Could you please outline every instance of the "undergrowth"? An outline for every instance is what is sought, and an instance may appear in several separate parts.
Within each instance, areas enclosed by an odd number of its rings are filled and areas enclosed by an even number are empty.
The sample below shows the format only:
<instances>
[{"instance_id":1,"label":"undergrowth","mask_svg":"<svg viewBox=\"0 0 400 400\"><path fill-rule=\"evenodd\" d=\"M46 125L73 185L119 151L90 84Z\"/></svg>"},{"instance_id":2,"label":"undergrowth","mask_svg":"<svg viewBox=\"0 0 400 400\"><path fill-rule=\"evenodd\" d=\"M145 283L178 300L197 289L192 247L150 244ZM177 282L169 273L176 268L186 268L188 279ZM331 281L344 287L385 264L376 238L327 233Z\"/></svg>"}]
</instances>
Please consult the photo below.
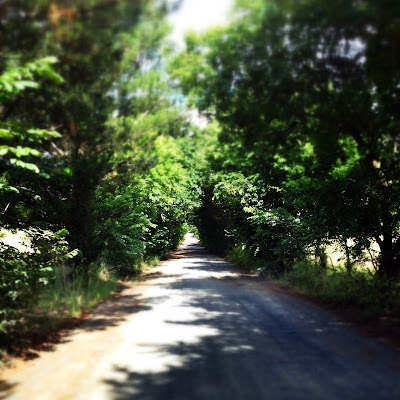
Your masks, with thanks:
<instances>
[{"instance_id":1,"label":"undergrowth","mask_svg":"<svg viewBox=\"0 0 400 400\"><path fill-rule=\"evenodd\" d=\"M282 275L282 271L281 267L276 260L266 260L255 256L253 250L244 246L238 246L231 249L227 254L227 259L237 265L252 271L257 271L265 277L270 279L274 279Z\"/></svg>"},{"instance_id":2,"label":"undergrowth","mask_svg":"<svg viewBox=\"0 0 400 400\"><path fill-rule=\"evenodd\" d=\"M297 262L289 271L287 271L281 276L280 281L285 284L289 284L295 287L305 294L309 296L317 299L324 303L344 307L348 306L357 310L363 318L368 318L391 317L396 319L400 317L400 307L399 284L393 280L389 280L363 269L358 269L348 272L345 267L339 267L335 268L329 267L325 270L318 265L309 261Z\"/></svg>"},{"instance_id":3,"label":"undergrowth","mask_svg":"<svg viewBox=\"0 0 400 400\"><path fill-rule=\"evenodd\" d=\"M37 304L24 311L21 315L22 324L9 329L0 336L0 366L2 361L2 353L16 354L23 353L26 348L37 342L41 342L61 328L72 325L73 319L78 317L84 312L89 311L116 292L118 285L122 285L124 281L131 281L140 276L140 272L159 264L160 260L159 256L149 256L137 262L134 275L128 276L117 275L105 267L94 267L90 273L89 287L85 290L83 278L79 277L72 279L71 274L71 269L62 265L54 269L54 276L46 287L42 288Z\"/></svg>"},{"instance_id":4,"label":"undergrowth","mask_svg":"<svg viewBox=\"0 0 400 400\"><path fill-rule=\"evenodd\" d=\"M78 315L84 310L89 310L101 301L108 297L115 292L117 285L117 279L101 271L97 276L90 279L88 288L85 292L82 279L77 279L64 285L55 284L50 286L43 291L40 298L37 310L38 313L51 316L74 317Z\"/></svg>"},{"instance_id":5,"label":"undergrowth","mask_svg":"<svg viewBox=\"0 0 400 400\"><path fill-rule=\"evenodd\" d=\"M46 339L47 336L53 333L58 329L68 325L73 319L79 316L82 312L90 310L101 301L111 296L116 290L118 283L117 279L102 272L91 278L87 291L84 288L82 279L78 279L68 282L61 282L58 280L49 285L41 291L37 305L20 313L23 324L17 325L14 330L11 326L6 333L6 335L2 335L0 346L0 360L2 352L19 354L24 352L24 349L35 343Z\"/></svg>"},{"instance_id":6,"label":"undergrowth","mask_svg":"<svg viewBox=\"0 0 400 400\"><path fill-rule=\"evenodd\" d=\"M400 284L396 281L387 279L363 268L354 269L350 272L343 266L335 267L329 266L325 269L309 260L305 260L296 263L292 266L287 266L286 270L280 273L275 267L275 263L255 257L250 249L241 246L233 248L226 257L237 265L258 272L269 278L278 278L280 283L294 287L304 294L321 302L343 308L351 308L362 318L366 319L389 318L400 323Z\"/></svg>"},{"instance_id":7,"label":"undergrowth","mask_svg":"<svg viewBox=\"0 0 400 400\"><path fill-rule=\"evenodd\" d=\"M255 257L251 249L243 247L234 247L228 252L227 257L230 261L237 265L253 271L259 271L264 270L265 266L263 262Z\"/></svg>"},{"instance_id":8,"label":"undergrowth","mask_svg":"<svg viewBox=\"0 0 400 400\"><path fill-rule=\"evenodd\" d=\"M145 271L146 269L151 268L158 265L160 262L160 257L155 255L153 256L149 256L147 257L139 263L137 269L141 272Z\"/></svg>"}]
</instances>

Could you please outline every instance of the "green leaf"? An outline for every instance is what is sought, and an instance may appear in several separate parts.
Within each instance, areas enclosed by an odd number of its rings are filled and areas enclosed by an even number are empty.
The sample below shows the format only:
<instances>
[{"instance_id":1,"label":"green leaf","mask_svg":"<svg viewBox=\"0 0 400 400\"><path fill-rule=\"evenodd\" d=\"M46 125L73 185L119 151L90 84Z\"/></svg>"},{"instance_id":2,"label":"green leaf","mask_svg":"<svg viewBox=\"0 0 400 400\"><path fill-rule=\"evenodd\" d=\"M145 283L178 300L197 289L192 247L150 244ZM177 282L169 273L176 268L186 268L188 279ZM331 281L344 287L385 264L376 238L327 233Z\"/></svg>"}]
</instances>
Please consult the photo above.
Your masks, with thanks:
<instances>
[{"instance_id":1,"label":"green leaf","mask_svg":"<svg viewBox=\"0 0 400 400\"><path fill-rule=\"evenodd\" d=\"M0 146L0 156L4 156L4 155L8 154L9 150L9 146Z\"/></svg>"},{"instance_id":2,"label":"green leaf","mask_svg":"<svg viewBox=\"0 0 400 400\"><path fill-rule=\"evenodd\" d=\"M46 63L53 64L57 63L58 61L57 57L53 56L48 56L43 58L42 57L41 61Z\"/></svg>"},{"instance_id":3,"label":"green leaf","mask_svg":"<svg viewBox=\"0 0 400 400\"><path fill-rule=\"evenodd\" d=\"M24 162L21 160L14 159L10 159L10 162L16 166L22 168L29 170L33 172L38 173L40 172L39 168L34 164L32 163L28 163Z\"/></svg>"},{"instance_id":4,"label":"green leaf","mask_svg":"<svg viewBox=\"0 0 400 400\"><path fill-rule=\"evenodd\" d=\"M63 136L59 133L55 131L51 131L42 129L33 128L28 130L28 133L44 139L48 139L51 137L55 138L59 138Z\"/></svg>"},{"instance_id":5,"label":"green leaf","mask_svg":"<svg viewBox=\"0 0 400 400\"><path fill-rule=\"evenodd\" d=\"M61 174L70 176L72 175L72 171L70 167L66 167L60 170L60 172Z\"/></svg>"},{"instance_id":6,"label":"green leaf","mask_svg":"<svg viewBox=\"0 0 400 400\"><path fill-rule=\"evenodd\" d=\"M13 139L14 137L13 133L8 129L6 129L0 128L0 139L7 140Z\"/></svg>"},{"instance_id":7,"label":"green leaf","mask_svg":"<svg viewBox=\"0 0 400 400\"><path fill-rule=\"evenodd\" d=\"M41 157L42 153L37 150L30 147L24 147L20 146L14 147L3 145L4 146L0 146L0 156L3 156L9 153L12 153L19 158L22 157L31 155L37 157Z\"/></svg>"},{"instance_id":8,"label":"green leaf","mask_svg":"<svg viewBox=\"0 0 400 400\"><path fill-rule=\"evenodd\" d=\"M0 184L0 191L2 190L10 192L18 193L18 194L20 193L18 189L12 186L7 185L3 184Z\"/></svg>"},{"instance_id":9,"label":"green leaf","mask_svg":"<svg viewBox=\"0 0 400 400\"><path fill-rule=\"evenodd\" d=\"M27 88L33 88L35 89L39 87L39 85L37 82L25 80L20 80L22 81L16 81L14 84L15 88L21 91L25 90Z\"/></svg>"},{"instance_id":10,"label":"green leaf","mask_svg":"<svg viewBox=\"0 0 400 400\"><path fill-rule=\"evenodd\" d=\"M66 228L62 229L54 233L55 237L59 238L63 238L67 236L69 233L69 232Z\"/></svg>"}]
</instances>

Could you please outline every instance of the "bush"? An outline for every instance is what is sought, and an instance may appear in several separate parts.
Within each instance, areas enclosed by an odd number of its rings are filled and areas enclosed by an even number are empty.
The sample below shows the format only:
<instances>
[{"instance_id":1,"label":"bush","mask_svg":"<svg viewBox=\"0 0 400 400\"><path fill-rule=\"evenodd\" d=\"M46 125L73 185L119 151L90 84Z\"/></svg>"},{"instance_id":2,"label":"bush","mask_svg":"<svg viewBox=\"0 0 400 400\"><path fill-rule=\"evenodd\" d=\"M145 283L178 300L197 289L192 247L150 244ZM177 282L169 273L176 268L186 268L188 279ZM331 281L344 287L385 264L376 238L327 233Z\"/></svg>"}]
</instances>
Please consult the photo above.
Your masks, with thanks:
<instances>
[{"instance_id":1,"label":"bush","mask_svg":"<svg viewBox=\"0 0 400 400\"><path fill-rule=\"evenodd\" d=\"M62 261L73 257L77 254L76 250L69 252L65 237L68 233L65 229L54 233L48 230L32 229L25 234L29 237L28 250L23 252L0 241L0 348L8 347L24 330L25 320L37 304L41 292L45 286L49 284L53 276L53 267Z\"/></svg>"},{"instance_id":2,"label":"bush","mask_svg":"<svg viewBox=\"0 0 400 400\"><path fill-rule=\"evenodd\" d=\"M93 207L96 221L95 230L95 239L91 246L93 252L98 253L93 258L98 262L109 266L113 272L119 275L126 275L138 272L138 266L143 259L146 251L146 244L143 236L148 232L152 224L149 217L146 212L146 207L141 200L141 189L138 185L132 184L125 187L108 184L106 187L98 189Z\"/></svg>"},{"instance_id":3,"label":"bush","mask_svg":"<svg viewBox=\"0 0 400 400\"><path fill-rule=\"evenodd\" d=\"M117 279L104 269L92 270L90 274L89 287L85 289L82 277L72 280L68 280L60 279L60 275L54 282L43 290L40 296L36 313L49 319L53 318L55 323L60 319L75 317L80 314L83 310L88 310L94 307L98 303L114 293L117 285Z\"/></svg>"},{"instance_id":4,"label":"bush","mask_svg":"<svg viewBox=\"0 0 400 400\"><path fill-rule=\"evenodd\" d=\"M329 268L325 271L321 270L320 266L307 261L299 263L296 263L291 270L283 274L281 281L285 283L289 283L298 288L307 295L318 299L328 304L332 304L338 306L350 306L356 308L364 317L375 318L390 315L400 317L400 299L398 294L399 286L397 282L369 272L365 270L354 270L349 273L344 267L336 269Z\"/></svg>"},{"instance_id":5,"label":"bush","mask_svg":"<svg viewBox=\"0 0 400 400\"><path fill-rule=\"evenodd\" d=\"M243 244L243 246L234 247L227 253L227 258L231 261L237 265L247 268L253 271L262 271L265 265L261 260L255 257L251 249L247 248Z\"/></svg>"}]
</instances>

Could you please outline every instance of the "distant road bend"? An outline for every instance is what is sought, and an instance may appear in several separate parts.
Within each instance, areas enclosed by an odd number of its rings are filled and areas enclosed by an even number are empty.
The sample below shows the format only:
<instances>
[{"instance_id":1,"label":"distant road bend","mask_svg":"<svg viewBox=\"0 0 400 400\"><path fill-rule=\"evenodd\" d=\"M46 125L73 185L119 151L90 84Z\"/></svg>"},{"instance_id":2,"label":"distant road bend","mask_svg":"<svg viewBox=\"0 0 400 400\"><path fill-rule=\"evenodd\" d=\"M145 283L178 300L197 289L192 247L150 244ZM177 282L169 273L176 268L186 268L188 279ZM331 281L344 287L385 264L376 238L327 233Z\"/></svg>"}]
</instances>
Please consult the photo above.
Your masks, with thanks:
<instances>
[{"instance_id":1,"label":"distant road bend","mask_svg":"<svg viewBox=\"0 0 400 400\"><path fill-rule=\"evenodd\" d=\"M174 257L148 272L143 281L126 289L117 297L100 305L80 327L65 334L62 341L52 349L40 352L39 357L14 370L7 371L1 379L0 399L47 400L76 399L105 400L126 400L130 399L151 400L297 400L400 399L400 355L395 349L379 340L364 337L340 323L331 314L295 297L265 288L256 278L243 275L236 267L207 253L189 234Z\"/></svg>"}]
</instances>

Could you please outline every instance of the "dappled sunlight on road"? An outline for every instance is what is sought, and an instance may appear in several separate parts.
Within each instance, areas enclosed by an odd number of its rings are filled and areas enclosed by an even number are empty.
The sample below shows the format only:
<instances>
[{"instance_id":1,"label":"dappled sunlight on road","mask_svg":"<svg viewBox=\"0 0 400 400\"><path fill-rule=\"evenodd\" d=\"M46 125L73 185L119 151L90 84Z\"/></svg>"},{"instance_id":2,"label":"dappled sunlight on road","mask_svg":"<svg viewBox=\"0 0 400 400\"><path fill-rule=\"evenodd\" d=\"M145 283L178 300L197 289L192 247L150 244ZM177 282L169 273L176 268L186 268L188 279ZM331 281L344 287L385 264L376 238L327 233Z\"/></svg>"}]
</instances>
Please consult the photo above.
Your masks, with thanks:
<instances>
[{"instance_id":1,"label":"dappled sunlight on road","mask_svg":"<svg viewBox=\"0 0 400 400\"><path fill-rule=\"evenodd\" d=\"M364 338L343 326L330 314L288 295L272 292L263 284L263 290L259 290L257 276L244 273L231 264L206 252L192 235L188 235L179 249L166 261L146 272L141 282L123 291L119 296L99 306L86 322L66 335L67 342L56 346L53 352L43 354L26 369L3 383L9 385L7 394L14 393L9 399L84 399L147 400L170 399L178 400L307 399L392 399L400 396L400 363L398 354L375 340Z\"/></svg>"}]
</instances>

